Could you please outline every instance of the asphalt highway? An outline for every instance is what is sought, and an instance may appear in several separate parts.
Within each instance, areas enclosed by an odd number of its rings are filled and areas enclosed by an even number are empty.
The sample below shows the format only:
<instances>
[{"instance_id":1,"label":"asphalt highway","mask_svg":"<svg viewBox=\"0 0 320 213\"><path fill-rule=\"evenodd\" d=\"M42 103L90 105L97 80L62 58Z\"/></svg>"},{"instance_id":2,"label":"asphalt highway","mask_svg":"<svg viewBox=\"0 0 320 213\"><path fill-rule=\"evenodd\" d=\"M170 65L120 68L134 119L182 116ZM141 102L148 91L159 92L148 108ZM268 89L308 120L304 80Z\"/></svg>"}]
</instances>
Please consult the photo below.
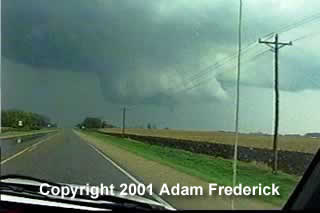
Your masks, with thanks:
<instances>
[{"instance_id":1,"label":"asphalt highway","mask_svg":"<svg viewBox=\"0 0 320 213\"><path fill-rule=\"evenodd\" d=\"M118 189L120 184L125 183L129 184L134 182L124 174L78 136L70 129L63 129L59 133L27 140L18 141L17 139L2 139L1 144L1 175L14 174L24 175L62 183L99 185L102 183L106 185L114 184Z\"/></svg>"}]
</instances>

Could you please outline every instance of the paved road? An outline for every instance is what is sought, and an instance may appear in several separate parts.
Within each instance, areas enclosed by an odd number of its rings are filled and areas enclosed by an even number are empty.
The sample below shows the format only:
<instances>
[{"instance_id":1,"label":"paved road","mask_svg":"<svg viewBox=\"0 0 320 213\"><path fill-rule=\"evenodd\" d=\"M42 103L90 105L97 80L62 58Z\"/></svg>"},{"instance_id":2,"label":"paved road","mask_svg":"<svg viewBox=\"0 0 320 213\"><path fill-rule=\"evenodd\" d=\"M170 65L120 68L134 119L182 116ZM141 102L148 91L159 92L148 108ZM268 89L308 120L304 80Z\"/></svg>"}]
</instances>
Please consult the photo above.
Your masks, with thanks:
<instances>
[{"instance_id":1,"label":"paved road","mask_svg":"<svg viewBox=\"0 0 320 213\"><path fill-rule=\"evenodd\" d=\"M114 184L117 188L122 183L133 183L133 181L126 176L105 159L96 151L78 136L70 129L64 129L55 135L47 136L50 138L44 139L44 138L23 142L18 144L16 141L2 141L1 175L14 174L25 175L49 180L57 182L80 184L100 185L102 183L106 185Z\"/></svg>"},{"instance_id":2,"label":"paved road","mask_svg":"<svg viewBox=\"0 0 320 213\"><path fill-rule=\"evenodd\" d=\"M37 134L35 135L20 137L4 139L0 139L1 155L1 161L8 158L13 156L15 154L20 152L27 148L32 146L32 145L36 146L36 144L46 138L52 134Z\"/></svg>"}]
</instances>

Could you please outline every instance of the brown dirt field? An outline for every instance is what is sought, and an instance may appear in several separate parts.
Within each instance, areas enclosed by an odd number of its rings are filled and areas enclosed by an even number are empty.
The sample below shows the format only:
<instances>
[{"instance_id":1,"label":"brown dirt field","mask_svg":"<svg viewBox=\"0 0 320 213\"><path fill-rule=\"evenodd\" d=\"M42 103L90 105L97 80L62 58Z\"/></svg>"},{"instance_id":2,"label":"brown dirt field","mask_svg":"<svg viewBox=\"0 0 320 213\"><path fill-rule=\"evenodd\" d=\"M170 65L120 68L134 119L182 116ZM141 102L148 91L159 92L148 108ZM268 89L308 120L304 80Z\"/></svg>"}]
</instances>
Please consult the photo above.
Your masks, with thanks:
<instances>
[{"instance_id":1,"label":"brown dirt field","mask_svg":"<svg viewBox=\"0 0 320 213\"><path fill-rule=\"evenodd\" d=\"M180 139L191 140L198 142L207 142L227 144L234 144L234 133L229 132L205 131L191 131L164 129L133 129L129 128L131 129L126 129L126 133L129 134L142 135L158 137L163 137ZM278 136L278 146L279 150L288 151L293 151L311 153L315 153L320 147L320 138L313 138L301 136ZM273 136L258 135L250 134L240 134L239 139L239 145L247 147L260 148L272 149L273 140ZM100 129L101 131L113 133L121 133L122 130L119 128L106 128L104 129Z\"/></svg>"}]
</instances>

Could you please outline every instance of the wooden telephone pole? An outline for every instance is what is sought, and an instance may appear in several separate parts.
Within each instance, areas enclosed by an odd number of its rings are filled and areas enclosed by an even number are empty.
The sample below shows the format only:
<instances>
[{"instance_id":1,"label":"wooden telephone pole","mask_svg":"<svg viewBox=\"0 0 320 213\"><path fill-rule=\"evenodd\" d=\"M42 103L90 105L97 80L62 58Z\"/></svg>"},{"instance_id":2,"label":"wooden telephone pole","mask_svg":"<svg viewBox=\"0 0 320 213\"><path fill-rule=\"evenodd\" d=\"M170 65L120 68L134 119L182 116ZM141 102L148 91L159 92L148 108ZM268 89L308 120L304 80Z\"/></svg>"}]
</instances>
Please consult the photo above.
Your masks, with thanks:
<instances>
[{"instance_id":1,"label":"wooden telephone pole","mask_svg":"<svg viewBox=\"0 0 320 213\"><path fill-rule=\"evenodd\" d=\"M125 136L125 126L126 112L126 107L124 107L123 110L123 115L122 130L122 135Z\"/></svg>"},{"instance_id":2,"label":"wooden telephone pole","mask_svg":"<svg viewBox=\"0 0 320 213\"><path fill-rule=\"evenodd\" d=\"M275 34L275 36L274 41L263 41L259 38L259 43L261 43L265 44L270 47L271 47L271 51L274 52L274 82L275 102L275 113L274 128L273 149L274 157L273 161L273 165L272 170L273 168L273 173L277 173L278 163L278 150L277 146L278 138L279 116L279 97L278 76L278 65L279 49L286 46L290 45L291 47L292 43L292 42L285 43L281 42L279 42L279 38L278 34Z\"/></svg>"}]
</instances>

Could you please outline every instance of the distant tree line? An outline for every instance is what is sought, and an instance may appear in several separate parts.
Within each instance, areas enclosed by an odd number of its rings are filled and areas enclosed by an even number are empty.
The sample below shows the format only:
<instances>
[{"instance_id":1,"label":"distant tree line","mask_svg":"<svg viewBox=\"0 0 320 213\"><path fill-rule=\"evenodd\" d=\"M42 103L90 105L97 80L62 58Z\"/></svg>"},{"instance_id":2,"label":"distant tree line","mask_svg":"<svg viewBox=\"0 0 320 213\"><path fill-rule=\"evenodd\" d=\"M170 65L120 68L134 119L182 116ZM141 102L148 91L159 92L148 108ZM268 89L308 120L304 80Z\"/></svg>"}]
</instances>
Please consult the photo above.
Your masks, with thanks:
<instances>
[{"instance_id":1,"label":"distant tree line","mask_svg":"<svg viewBox=\"0 0 320 213\"><path fill-rule=\"evenodd\" d=\"M1 113L1 127L20 128L33 130L36 129L40 129L44 127L48 127L49 123L51 127L56 127L56 124L51 124L50 122L50 118L44 115L43 115L36 113L30 112L26 112L21 110L17 110L13 109L14 110L2 110ZM19 126L19 121L22 121L22 126Z\"/></svg>"},{"instance_id":2,"label":"distant tree line","mask_svg":"<svg viewBox=\"0 0 320 213\"><path fill-rule=\"evenodd\" d=\"M101 119L97 117L86 117L82 122L76 125L79 128L110 128L115 128L116 126L109 124Z\"/></svg>"},{"instance_id":3,"label":"distant tree line","mask_svg":"<svg viewBox=\"0 0 320 213\"><path fill-rule=\"evenodd\" d=\"M312 133L306 133L305 136L308 137L315 137L320 138L320 133L314 132Z\"/></svg>"}]
</instances>

